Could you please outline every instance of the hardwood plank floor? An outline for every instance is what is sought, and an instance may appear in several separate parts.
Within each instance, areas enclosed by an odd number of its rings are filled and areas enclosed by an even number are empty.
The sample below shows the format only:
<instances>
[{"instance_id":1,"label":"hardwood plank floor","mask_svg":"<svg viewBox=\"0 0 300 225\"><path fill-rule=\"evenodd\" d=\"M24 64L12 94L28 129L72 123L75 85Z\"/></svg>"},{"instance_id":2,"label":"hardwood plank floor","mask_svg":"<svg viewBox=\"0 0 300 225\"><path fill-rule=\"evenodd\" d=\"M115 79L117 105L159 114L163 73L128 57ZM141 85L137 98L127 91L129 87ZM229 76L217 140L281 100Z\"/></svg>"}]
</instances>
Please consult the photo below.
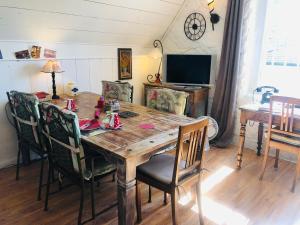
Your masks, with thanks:
<instances>
[{"instance_id":1,"label":"hardwood plank floor","mask_svg":"<svg viewBox=\"0 0 300 225\"><path fill-rule=\"evenodd\" d=\"M205 154L205 166L209 171L203 175L203 205L206 224L213 224L244 225L248 224L271 225L295 225L300 224L300 183L294 194L290 192L295 165L285 161L280 161L278 171L273 168L274 161L269 159L263 182L258 181L259 173L263 157L257 157L253 151L246 150L243 159L243 168L239 171L235 171L235 159L236 147L225 149L213 149ZM76 224L79 205L79 189L73 186L49 197L49 212L43 212L43 201L36 201L38 175L39 171L39 163L34 163L30 166L21 168L20 180L15 182L15 168L0 169L0 224L41 225L53 224L57 225L64 224ZM144 185L142 210L143 220L142 225L164 225L171 224L171 211L170 202L167 206L163 206L163 194L157 190L153 191L152 203L147 203L147 188ZM96 191L97 211L116 200L116 185L111 181L111 177L107 177ZM192 200L185 205L178 204L179 224L188 225L198 224L198 214L192 209L196 203L193 189ZM117 208L113 208L88 224L117 224ZM85 219L90 217L90 202L88 187L84 215ZM180 188L181 197L190 191Z\"/></svg>"}]
</instances>

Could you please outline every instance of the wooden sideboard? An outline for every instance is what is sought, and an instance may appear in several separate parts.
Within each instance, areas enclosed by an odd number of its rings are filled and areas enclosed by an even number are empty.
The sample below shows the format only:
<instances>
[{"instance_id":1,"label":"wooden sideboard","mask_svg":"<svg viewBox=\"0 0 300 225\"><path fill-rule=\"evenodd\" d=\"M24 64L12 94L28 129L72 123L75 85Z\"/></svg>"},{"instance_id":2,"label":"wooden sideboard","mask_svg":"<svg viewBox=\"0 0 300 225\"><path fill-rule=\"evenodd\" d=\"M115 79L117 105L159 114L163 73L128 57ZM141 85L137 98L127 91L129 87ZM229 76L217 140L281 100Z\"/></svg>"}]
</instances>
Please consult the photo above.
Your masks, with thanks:
<instances>
[{"instance_id":1,"label":"wooden sideboard","mask_svg":"<svg viewBox=\"0 0 300 225\"><path fill-rule=\"evenodd\" d=\"M165 83L161 84L148 83L144 83L144 104L147 105L147 101L146 94L148 89L155 88L167 88L179 91L183 91L189 94L187 102L186 111L186 115L190 117L197 118L197 117L207 115L208 107L209 87L193 86L188 86L168 84Z\"/></svg>"}]
</instances>

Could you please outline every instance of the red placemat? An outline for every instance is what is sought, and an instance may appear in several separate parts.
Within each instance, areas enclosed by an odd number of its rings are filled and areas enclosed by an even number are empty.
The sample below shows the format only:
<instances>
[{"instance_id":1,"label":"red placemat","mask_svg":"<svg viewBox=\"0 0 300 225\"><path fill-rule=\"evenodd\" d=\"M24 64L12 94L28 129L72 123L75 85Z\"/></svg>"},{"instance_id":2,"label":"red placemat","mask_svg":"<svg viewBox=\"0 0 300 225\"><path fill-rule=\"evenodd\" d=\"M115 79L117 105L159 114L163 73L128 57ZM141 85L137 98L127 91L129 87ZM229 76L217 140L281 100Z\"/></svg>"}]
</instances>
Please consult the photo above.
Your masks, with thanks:
<instances>
[{"instance_id":1,"label":"red placemat","mask_svg":"<svg viewBox=\"0 0 300 225\"><path fill-rule=\"evenodd\" d=\"M93 119L82 119L80 120L79 121L79 127L81 131L88 131L95 130L100 128L100 123L101 125L100 121Z\"/></svg>"}]
</instances>

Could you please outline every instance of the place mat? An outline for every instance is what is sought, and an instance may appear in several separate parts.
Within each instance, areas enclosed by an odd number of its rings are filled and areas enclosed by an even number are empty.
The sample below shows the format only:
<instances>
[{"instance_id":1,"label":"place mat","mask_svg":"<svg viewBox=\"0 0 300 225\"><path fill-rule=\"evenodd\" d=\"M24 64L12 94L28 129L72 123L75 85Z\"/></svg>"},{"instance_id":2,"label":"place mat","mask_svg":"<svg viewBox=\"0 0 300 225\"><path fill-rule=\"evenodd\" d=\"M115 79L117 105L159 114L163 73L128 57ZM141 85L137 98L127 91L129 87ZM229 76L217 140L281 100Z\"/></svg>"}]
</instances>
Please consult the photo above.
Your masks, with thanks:
<instances>
[{"instance_id":1,"label":"place mat","mask_svg":"<svg viewBox=\"0 0 300 225\"><path fill-rule=\"evenodd\" d=\"M81 131L90 131L94 130L99 129L101 124L98 120L90 119L83 119L79 120L79 127Z\"/></svg>"}]
</instances>

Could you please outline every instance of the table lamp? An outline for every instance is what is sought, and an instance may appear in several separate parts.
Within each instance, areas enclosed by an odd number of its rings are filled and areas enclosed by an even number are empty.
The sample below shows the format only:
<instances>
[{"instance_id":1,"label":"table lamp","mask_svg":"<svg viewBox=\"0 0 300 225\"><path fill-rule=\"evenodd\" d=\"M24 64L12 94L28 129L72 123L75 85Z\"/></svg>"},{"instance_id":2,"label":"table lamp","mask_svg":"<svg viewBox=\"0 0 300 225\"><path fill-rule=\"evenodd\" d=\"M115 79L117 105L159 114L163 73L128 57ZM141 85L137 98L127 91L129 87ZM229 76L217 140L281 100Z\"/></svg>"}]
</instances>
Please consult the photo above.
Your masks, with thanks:
<instances>
[{"instance_id":1,"label":"table lamp","mask_svg":"<svg viewBox=\"0 0 300 225\"><path fill-rule=\"evenodd\" d=\"M59 99L59 97L56 93L55 75L55 73L61 73L65 71L62 71L61 66L59 62L55 60L50 60L43 66L42 71L42 72L46 73L50 73L52 76L52 86L53 92L52 99Z\"/></svg>"}]
</instances>

